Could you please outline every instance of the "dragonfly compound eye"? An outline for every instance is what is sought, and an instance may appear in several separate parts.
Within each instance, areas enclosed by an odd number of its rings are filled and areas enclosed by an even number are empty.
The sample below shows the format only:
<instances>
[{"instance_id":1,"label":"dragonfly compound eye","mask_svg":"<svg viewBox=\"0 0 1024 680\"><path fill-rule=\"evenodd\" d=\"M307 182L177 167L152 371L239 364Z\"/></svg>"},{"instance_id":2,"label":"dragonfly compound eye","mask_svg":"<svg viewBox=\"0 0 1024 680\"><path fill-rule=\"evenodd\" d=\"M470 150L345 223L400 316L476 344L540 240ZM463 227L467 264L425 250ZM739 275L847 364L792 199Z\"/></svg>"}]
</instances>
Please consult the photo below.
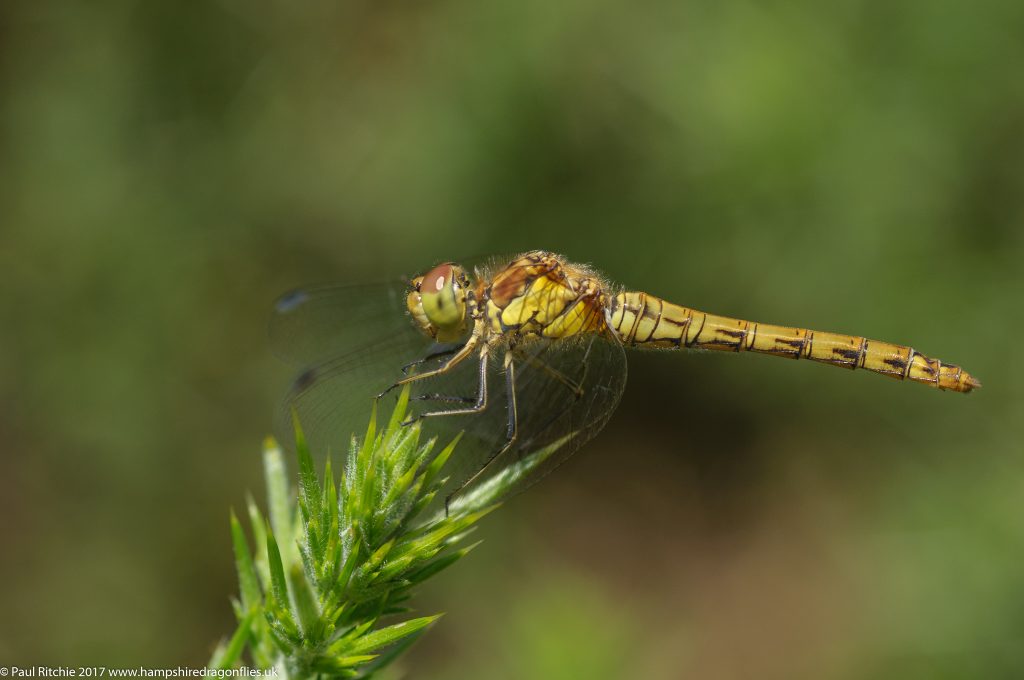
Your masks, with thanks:
<instances>
[{"instance_id":1,"label":"dragonfly compound eye","mask_svg":"<svg viewBox=\"0 0 1024 680\"><path fill-rule=\"evenodd\" d=\"M466 326L466 291L464 285L465 277L461 269L449 263L445 263L437 266L426 274L413 281L413 288L407 301L410 312L425 332L443 342L458 339L464 333Z\"/></svg>"}]
</instances>

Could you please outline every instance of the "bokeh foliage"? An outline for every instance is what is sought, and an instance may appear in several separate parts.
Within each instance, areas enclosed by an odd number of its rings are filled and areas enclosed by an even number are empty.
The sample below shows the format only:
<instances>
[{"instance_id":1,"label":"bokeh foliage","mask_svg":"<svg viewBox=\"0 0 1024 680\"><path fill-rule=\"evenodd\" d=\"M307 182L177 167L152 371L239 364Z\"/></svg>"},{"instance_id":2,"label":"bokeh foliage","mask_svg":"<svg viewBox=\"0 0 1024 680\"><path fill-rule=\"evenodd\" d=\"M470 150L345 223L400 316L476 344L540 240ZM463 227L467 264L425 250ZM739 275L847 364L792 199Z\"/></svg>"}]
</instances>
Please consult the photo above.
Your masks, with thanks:
<instances>
[{"instance_id":1,"label":"bokeh foliage","mask_svg":"<svg viewBox=\"0 0 1024 680\"><path fill-rule=\"evenodd\" d=\"M1020 674L1024 544L1021 362L1016 359L1024 244L1024 5L1003 0L947 1L540 3L211 2L183 4L124 0L106 3L10 2L0 5L0 429L0 580L6 616L0 626L0 657L38 663L202 664L211 640L231 626L232 565L222 518L259 483L259 444L288 374L267 355L264 330L269 301L296 282L369 278L424 268L438 259L546 247L595 264L616 280L710 311L901 341L969 368L986 386L967 398L821 367L728 355L634 356L625 401L605 433L563 470L483 524L487 544L437 583L423 606L450 612L415 657L416 677L478 677L497 658L511 677L524 644L550 657L545 677L577 677L599 645L606 675L725 677L994 677ZM531 632L536 619L567 622L560 645Z\"/></svg>"}]
</instances>

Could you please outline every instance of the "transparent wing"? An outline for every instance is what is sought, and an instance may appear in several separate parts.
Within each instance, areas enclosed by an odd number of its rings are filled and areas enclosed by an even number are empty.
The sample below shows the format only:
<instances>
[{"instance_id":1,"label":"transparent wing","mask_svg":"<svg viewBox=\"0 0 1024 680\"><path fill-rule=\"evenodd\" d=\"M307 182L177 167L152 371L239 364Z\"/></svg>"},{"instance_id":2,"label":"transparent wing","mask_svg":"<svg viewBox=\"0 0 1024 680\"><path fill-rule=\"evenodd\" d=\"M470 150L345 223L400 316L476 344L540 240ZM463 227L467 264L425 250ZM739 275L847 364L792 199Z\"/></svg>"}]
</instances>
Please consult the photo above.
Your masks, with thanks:
<instances>
[{"instance_id":1,"label":"transparent wing","mask_svg":"<svg viewBox=\"0 0 1024 680\"><path fill-rule=\"evenodd\" d=\"M269 326L270 347L280 358L301 368L275 415L274 431L281 443L292 449L294 437L291 414L295 409L314 452L346 450L351 435L362 434L374 398L401 376L402 365L426 356L436 343L416 329L406 310L405 299L409 284L401 280L377 284L329 286L298 289L283 296L275 303Z\"/></svg>"},{"instance_id":2,"label":"transparent wing","mask_svg":"<svg viewBox=\"0 0 1024 680\"><path fill-rule=\"evenodd\" d=\"M456 450L456 459L450 462L452 477L448 492L454 494L453 507L460 503L481 506L525 490L564 462L602 429L619 403L627 377L626 358L621 344L616 339L597 335L589 335L577 339L559 340L536 340L512 351L518 434L512 446L504 450L509 397L506 374L490 384L492 399L489 416L461 424L466 433ZM491 368L502 366L500 353Z\"/></svg>"},{"instance_id":3,"label":"transparent wing","mask_svg":"<svg viewBox=\"0 0 1024 680\"><path fill-rule=\"evenodd\" d=\"M518 436L507 450L510 391L504 367L505 348L496 349L486 363L488 401L486 409L480 413L426 418L421 421L425 436L436 437L442 445L461 433L462 438L445 470L448 481L438 502L451 495L477 506L490 503L526 489L571 456L602 428L619 402L626 380L625 354L616 340L594 335L575 341L535 341L513 351ZM373 398L403 376L401 366L434 354L418 370L434 367L448 356L442 353L457 346L423 343L415 334L400 333L382 342L322 364L299 375L278 414L275 430L282 442L292 441L291 410L295 410L314 451L346 451L353 435L361 436ZM480 354L475 354L444 375L410 383L411 414L463 407L476 400L479 389ZM380 404L385 415L397 397L393 392Z\"/></svg>"},{"instance_id":4,"label":"transparent wing","mask_svg":"<svg viewBox=\"0 0 1024 680\"><path fill-rule=\"evenodd\" d=\"M272 351L285 362L305 368L317 365L361 349L372 348L382 339L405 334L419 335L407 311L406 300L410 285L410 278L396 279L366 284L341 284L301 287L284 294L275 301L269 325L269 338ZM479 256L462 262L469 272L487 272L513 258Z\"/></svg>"},{"instance_id":5,"label":"transparent wing","mask_svg":"<svg viewBox=\"0 0 1024 680\"><path fill-rule=\"evenodd\" d=\"M373 346L379 339L410 331L417 333L408 314L405 302L410 282L400 279L372 284L316 286L296 289L283 295L275 302L269 326L269 337L272 351L283 360L294 365L308 367L352 352L360 348Z\"/></svg>"},{"instance_id":6,"label":"transparent wing","mask_svg":"<svg viewBox=\"0 0 1024 680\"><path fill-rule=\"evenodd\" d=\"M444 493L494 500L525 489L562 462L601 429L619 401L627 377L624 350L614 338L592 335L575 340L531 340L512 350L518 436L512 446L503 451L508 440L510 388L503 366L507 347L498 343L486 363L488 402L484 412L423 419L424 435L437 437L443 445L460 433L464 435L445 471L450 478ZM405 308L406 281L371 285L333 286L299 289L282 297L275 306L270 325L271 348L284 360L301 367L275 417L275 435L289 449L293 444L292 411L298 416L313 451L338 453L347 450L352 435L362 436L374 398L403 376L403 367L413 364L412 371L423 372L445 361L459 345L437 343L417 331ZM475 401L480 389L480 354L474 354L444 375L411 383L411 414L463 407ZM380 405L386 414L398 394L395 390Z\"/></svg>"}]
</instances>

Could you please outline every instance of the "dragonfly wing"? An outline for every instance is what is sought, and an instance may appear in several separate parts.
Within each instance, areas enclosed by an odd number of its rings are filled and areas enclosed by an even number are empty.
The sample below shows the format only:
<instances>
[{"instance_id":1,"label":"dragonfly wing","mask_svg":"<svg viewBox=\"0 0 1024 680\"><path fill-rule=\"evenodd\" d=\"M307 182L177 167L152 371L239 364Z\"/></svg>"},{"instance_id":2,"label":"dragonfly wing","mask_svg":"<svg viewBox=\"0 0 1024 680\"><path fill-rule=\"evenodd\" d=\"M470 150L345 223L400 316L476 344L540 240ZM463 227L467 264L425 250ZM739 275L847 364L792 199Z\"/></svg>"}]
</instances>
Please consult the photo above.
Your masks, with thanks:
<instances>
[{"instance_id":1,"label":"dragonfly wing","mask_svg":"<svg viewBox=\"0 0 1024 680\"><path fill-rule=\"evenodd\" d=\"M346 451L352 436L361 436L365 430L370 411L376 397L402 377L401 366L425 357L436 344L411 328L380 337L370 344L302 371L293 381L291 388L278 407L274 425L275 436L291 450L294 437L292 414L297 416L312 451L327 453Z\"/></svg>"},{"instance_id":2,"label":"dragonfly wing","mask_svg":"<svg viewBox=\"0 0 1024 680\"><path fill-rule=\"evenodd\" d=\"M531 340L512 350L518 430L514 444L508 448L509 396L503 362L508 348L499 343L492 350L484 368L488 387L486 408L477 413L423 418L424 436L438 438L443 445L460 433L464 436L444 473L449 479L444 493L468 492L488 484L492 501L526 488L570 456L601 429L619 401L627 377L623 347L612 337L589 335L579 339ZM440 345L417 331L405 308L407 284L400 281L388 284L307 288L283 296L275 306L270 325L271 346L280 357L303 368L277 411L274 430L280 441L291 449L294 439L292 415L296 414L313 451L335 452L347 450L352 435L362 435L373 399L403 376L402 367L419 362L412 370L422 372L438 366L450 356L456 345ZM472 406L480 392L480 354L476 352L442 375L410 383L410 415ZM385 414L394 402L396 390L381 405ZM500 493L492 492L499 481Z\"/></svg>"},{"instance_id":3,"label":"dragonfly wing","mask_svg":"<svg viewBox=\"0 0 1024 680\"><path fill-rule=\"evenodd\" d=\"M406 297L409 287L408 281L396 280L373 284L320 286L299 288L283 295L275 302L269 325L270 348L282 360L301 367L309 367L375 344L380 338L407 331L413 326L406 307Z\"/></svg>"},{"instance_id":4,"label":"dragonfly wing","mask_svg":"<svg viewBox=\"0 0 1024 680\"><path fill-rule=\"evenodd\" d=\"M486 414L454 418L443 427L459 427L465 433L449 466L450 481L446 492L455 494L452 502L477 506L489 504L527 489L565 461L602 429L620 401L626 383L627 369L623 347L614 339L595 334L573 340L535 341L513 351L518 434L512 445L503 451L507 441L508 399L504 374L499 374L500 358L495 356L490 370L495 374L489 385L490 398Z\"/></svg>"},{"instance_id":5,"label":"dragonfly wing","mask_svg":"<svg viewBox=\"0 0 1024 680\"><path fill-rule=\"evenodd\" d=\"M293 448L294 436L291 414L295 412L314 451L337 451L347 448L350 437L363 431L373 398L401 376L401 367L406 363L421 358L435 343L416 329L404 306L409 284L398 280L376 284L323 286L298 289L279 298L274 307L269 325L270 346L280 358L302 369L294 379L290 390L277 409L274 426L275 435L289 449Z\"/></svg>"},{"instance_id":6,"label":"dragonfly wing","mask_svg":"<svg viewBox=\"0 0 1024 680\"><path fill-rule=\"evenodd\" d=\"M378 339L396 333L405 333L412 324L406 304L411 281L400 279L369 284L309 286L295 289L279 297L274 305L269 325L269 338L272 351L285 362L302 367L318 365L358 348L373 346ZM477 257L469 265L469 271L479 270L485 274L505 259Z\"/></svg>"}]
</instances>

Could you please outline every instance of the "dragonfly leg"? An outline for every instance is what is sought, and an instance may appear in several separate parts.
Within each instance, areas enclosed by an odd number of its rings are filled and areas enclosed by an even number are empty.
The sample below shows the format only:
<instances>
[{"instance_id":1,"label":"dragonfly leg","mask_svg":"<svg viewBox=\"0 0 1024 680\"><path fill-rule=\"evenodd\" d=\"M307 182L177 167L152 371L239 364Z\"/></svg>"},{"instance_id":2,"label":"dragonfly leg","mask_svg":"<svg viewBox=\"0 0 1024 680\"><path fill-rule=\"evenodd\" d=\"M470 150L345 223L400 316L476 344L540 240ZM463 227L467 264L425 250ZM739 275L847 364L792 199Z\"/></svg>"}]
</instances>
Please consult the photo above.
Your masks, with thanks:
<instances>
[{"instance_id":1,"label":"dragonfly leg","mask_svg":"<svg viewBox=\"0 0 1024 680\"><path fill-rule=\"evenodd\" d=\"M487 374L489 350L486 344L480 349L479 372L479 382L478 395L473 405L465 408L430 411L419 414L404 422L403 425L410 425L418 420L430 417L460 415L477 413L486 409L488 397L487 380Z\"/></svg>"},{"instance_id":2,"label":"dragonfly leg","mask_svg":"<svg viewBox=\"0 0 1024 680\"><path fill-rule=\"evenodd\" d=\"M446 395L435 393L429 394L422 394L411 397L412 399L424 401L438 401L454 403L474 403L477 397Z\"/></svg>"},{"instance_id":3,"label":"dragonfly leg","mask_svg":"<svg viewBox=\"0 0 1024 680\"><path fill-rule=\"evenodd\" d=\"M508 415L507 438L502 448L489 458L482 468L456 490L449 494L445 500L445 516L449 515L449 506L451 499L476 480L489 468L494 461L498 459L512 447L518 436L518 412L516 399L515 376L515 366L512 359L512 352L507 352L504 361L508 407Z\"/></svg>"},{"instance_id":4,"label":"dragonfly leg","mask_svg":"<svg viewBox=\"0 0 1024 680\"><path fill-rule=\"evenodd\" d=\"M439 358L453 355L460 349L461 345L455 344L447 344L443 345L435 345L421 358L405 364L401 369L403 376L409 375L409 370L414 367L425 363L431 360Z\"/></svg>"},{"instance_id":5,"label":"dragonfly leg","mask_svg":"<svg viewBox=\"0 0 1024 680\"><path fill-rule=\"evenodd\" d=\"M483 320L478 320L471 336L461 348L457 351L443 364L439 367L423 373L410 375L403 378L394 383L376 397L381 398L397 387L416 381L443 374L459 364L471 354L478 344L483 330Z\"/></svg>"},{"instance_id":6,"label":"dragonfly leg","mask_svg":"<svg viewBox=\"0 0 1024 680\"><path fill-rule=\"evenodd\" d=\"M509 418L506 443L494 454L490 457L477 473L445 498L445 513L448 517L451 500L476 481L492 466L511 450L518 438L518 412L516 399L515 366L512 360L513 351L509 350L505 357L506 388L508 392ZM523 354L516 357L545 372L572 392L578 401L584 394L584 390L580 383L570 378L535 355ZM590 367L589 357L594 346L593 339L588 345L581 362L584 366L581 381L585 380Z\"/></svg>"},{"instance_id":7,"label":"dragonfly leg","mask_svg":"<svg viewBox=\"0 0 1024 680\"><path fill-rule=\"evenodd\" d=\"M511 352L505 355L504 365L506 380L506 385L508 408L508 415L507 442L504 448L508 448L515 440L517 436L518 426L518 415L516 398L514 365Z\"/></svg>"}]
</instances>

